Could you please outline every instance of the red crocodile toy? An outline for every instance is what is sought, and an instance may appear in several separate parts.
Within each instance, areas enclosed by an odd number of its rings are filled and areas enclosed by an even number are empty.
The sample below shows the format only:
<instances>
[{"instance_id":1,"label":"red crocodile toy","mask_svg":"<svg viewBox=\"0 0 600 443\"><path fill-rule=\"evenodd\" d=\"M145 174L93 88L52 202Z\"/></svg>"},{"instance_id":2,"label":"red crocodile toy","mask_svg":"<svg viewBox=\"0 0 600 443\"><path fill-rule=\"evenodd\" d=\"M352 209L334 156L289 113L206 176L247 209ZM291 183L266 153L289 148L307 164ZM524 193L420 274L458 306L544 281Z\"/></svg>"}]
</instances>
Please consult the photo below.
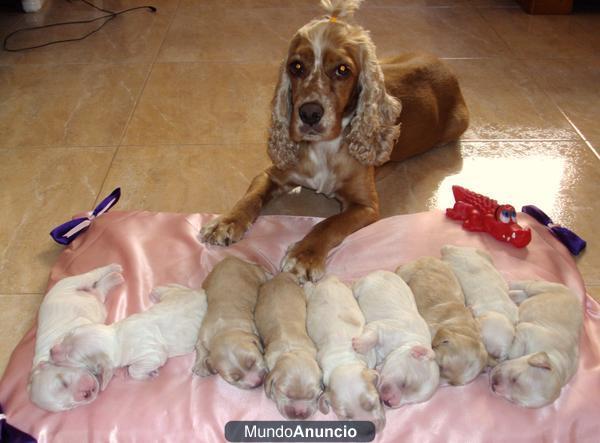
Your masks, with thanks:
<instances>
[{"instance_id":1,"label":"red crocodile toy","mask_svg":"<svg viewBox=\"0 0 600 443\"><path fill-rule=\"evenodd\" d=\"M464 229L477 232L486 232L498 240L508 243L518 248L524 248L531 240L531 230L520 226L516 220L516 212L514 206L507 204L499 205L497 201L471 191L465 188L454 185L452 189L456 203L453 208L446 209L446 216L454 220L462 220Z\"/></svg>"}]
</instances>

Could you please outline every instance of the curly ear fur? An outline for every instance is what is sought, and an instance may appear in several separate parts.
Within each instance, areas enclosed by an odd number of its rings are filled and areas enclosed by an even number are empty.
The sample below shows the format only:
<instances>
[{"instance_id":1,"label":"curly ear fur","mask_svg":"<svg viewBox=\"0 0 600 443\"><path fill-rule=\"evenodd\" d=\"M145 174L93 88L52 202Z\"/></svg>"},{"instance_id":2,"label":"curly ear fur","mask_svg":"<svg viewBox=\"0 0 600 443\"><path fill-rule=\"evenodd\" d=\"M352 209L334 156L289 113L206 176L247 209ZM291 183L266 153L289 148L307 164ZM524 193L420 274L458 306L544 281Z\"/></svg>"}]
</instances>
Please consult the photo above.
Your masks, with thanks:
<instances>
[{"instance_id":1,"label":"curly ear fur","mask_svg":"<svg viewBox=\"0 0 600 443\"><path fill-rule=\"evenodd\" d=\"M287 65L285 59L280 68L280 72L279 79L272 102L272 110L271 127L269 132L268 153L275 166L280 169L284 169L295 164L298 160L300 148L300 144L291 140L289 130L292 107L291 100L291 84L287 70Z\"/></svg>"},{"instance_id":2,"label":"curly ear fur","mask_svg":"<svg viewBox=\"0 0 600 443\"><path fill-rule=\"evenodd\" d=\"M387 93L385 89L383 73L376 57L374 45L365 30L358 43L360 49L361 71L359 75L359 82L360 94L355 115L349 125L350 129L346 137L350 154L362 164L379 166L389 160L394 145L400 134L400 124L395 124L402 109L400 101Z\"/></svg>"}]
</instances>

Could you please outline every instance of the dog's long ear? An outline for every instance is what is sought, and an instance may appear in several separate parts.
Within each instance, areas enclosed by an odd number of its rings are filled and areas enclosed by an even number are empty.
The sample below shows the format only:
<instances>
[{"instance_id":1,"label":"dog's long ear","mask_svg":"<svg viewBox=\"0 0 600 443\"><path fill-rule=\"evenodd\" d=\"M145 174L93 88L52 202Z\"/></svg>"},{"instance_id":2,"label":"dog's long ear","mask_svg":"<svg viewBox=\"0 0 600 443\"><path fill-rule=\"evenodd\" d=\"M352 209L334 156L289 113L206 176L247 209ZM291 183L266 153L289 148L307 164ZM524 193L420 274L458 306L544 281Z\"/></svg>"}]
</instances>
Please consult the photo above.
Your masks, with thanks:
<instances>
[{"instance_id":1,"label":"dog's long ear","mask_svg":"<svg viewBox=\"0 0 600 443\"><path fill-rule=\"evenodd\" d=\"M374 45L366 32L360 42L360 59L361 69L358 81L360 92L355 114L350 124L350 129L346 137L350 154L361 163L367 165L380 165L389 160L394 145L400 134L400 124L396 123L402 107L400 101L386 92L383 73L376 57Z\"/></svg>"},{"instance_id":2,"label":"dog's long ear","mask_svg":"<svg viewBox=\"0 0 600 443\"><path fill-rule=\"evenodd\" d=\"M289 131L292 107L291 100L291 84L287 70L287 59L282 62L280 69L279 79L272 102L272 108L271 125L269 133L268 149L268 153L274 165L280 169L284 169L295 164L298 160L298 156L300 148L300 144L291 140Z\"/></svg>"}]
</instances>

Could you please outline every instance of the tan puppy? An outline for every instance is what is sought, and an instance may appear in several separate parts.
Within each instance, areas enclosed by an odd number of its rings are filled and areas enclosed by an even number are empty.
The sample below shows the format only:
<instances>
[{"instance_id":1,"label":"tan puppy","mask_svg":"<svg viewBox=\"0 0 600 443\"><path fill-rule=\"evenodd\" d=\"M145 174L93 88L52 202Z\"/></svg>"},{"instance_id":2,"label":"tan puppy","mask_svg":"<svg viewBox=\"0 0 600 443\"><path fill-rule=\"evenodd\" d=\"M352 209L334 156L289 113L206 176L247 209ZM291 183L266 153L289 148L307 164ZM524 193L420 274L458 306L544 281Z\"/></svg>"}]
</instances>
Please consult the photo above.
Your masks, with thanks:
<instances>
[{"instance_id":1,"label":"tan puppy","mask_svg":"<svg viewBox=\"0 0 600 443\"><path fill-rule=\"evenodd\" d=\"M515 335L515 328L518 318L518 308L509 296L509 290L508 285L493 263L491 256L486 252L475 248L447 245L441 248L442 260L450 266L460 284L464 294L466 304L472 312L479 326L484 344L488 353L498 361L502 361L506 359Z\"/></svg>"},{"instance_id":2,"label":"tan puppy","mask_svg":"<svg viewBox=\"0 0 600 443\"><path fill-rule=\"evenodd\" d=\"M316 349L306 330L306 302L304 292L291 273L281 273L263 285L260 289L255 314L256 326L265 347L265 359L269 371L265 380L265 391L267 396L275 402L281 414L288 419L306 419L313 415L318 406L318 399L322 391L321 379L322 375L321 370L316 361Z\"/></svg>"},{"instance_id":3,"label":"tan puppy","mask_svg":"<svg viewBox=\"0 0 600 443\"><path fill-rule=\"evenodd\" d=\"M396 272L409 286L413 293L419 313L423 316L429 327L433 338L432 345L437 363L440 367L440 377L452 385L463 385L470 382L478 376L485 367L488 359L488 355L479 332L479 328L470 311L465 305L464 295L458 282L449 265L436 258L430 257L424 257L399 267Z\"/></svg>"},{"instance_id":4,"label":"tan puppy","mask_svg":"<svg viewBox=\"0 0 600 443\"><path fill-rule=\"evenodd\" d=\"M307 298L307 329L318 350L317 359L323 371L323 382L326 388L325 393L319 398L319 408L324 414L328 414L330 405L340 420L365 420L373 422L377 430L381 430L385 423L385 415L377 390L378 374L372 368L375 364L375 356L373 352L369 352L369 357L356 353L352 347L352 338L362 334L365 323L364 317L352 293L351 289L334 276L328 276L315 285L308 283L305 287Z\"/></svg>"},{"instance_id":5,"label":"tan puppy","mask_svg":"<svg viewBox=\"0 0 600 443\"><path fill-rule=\"evenodd\" d=\"M519 308L519 322L516 329L516 336L509 353L509 360L494 368L490 375L490 387L496 394L524 407L535 408L550 404L559 397L562 387L570 380L577 370L579 351L579 338L583 320L583 309L577 296L566 287L560 284L541 281L527 281L511 284L511 295L517 302L524 299Z\"/></svg>"},{"instance_id":6,"label":"tan puppy","mask_svg":"<svg viewBox=\"0 0 600 443\"><path fill-rule=\"evenodd\" d=\"M254 322L254 312L259 288L267 279L266 273L260 266L248 263L234 257L227 257L215 266L203 283L207 296L208 308L200 330L196 348L196 361L193 370L195 374L202 376L218 373L227 382L243 389L249 389L259 386L267 372L262 353L262 348Z\"/></svg>"}]
</instances>

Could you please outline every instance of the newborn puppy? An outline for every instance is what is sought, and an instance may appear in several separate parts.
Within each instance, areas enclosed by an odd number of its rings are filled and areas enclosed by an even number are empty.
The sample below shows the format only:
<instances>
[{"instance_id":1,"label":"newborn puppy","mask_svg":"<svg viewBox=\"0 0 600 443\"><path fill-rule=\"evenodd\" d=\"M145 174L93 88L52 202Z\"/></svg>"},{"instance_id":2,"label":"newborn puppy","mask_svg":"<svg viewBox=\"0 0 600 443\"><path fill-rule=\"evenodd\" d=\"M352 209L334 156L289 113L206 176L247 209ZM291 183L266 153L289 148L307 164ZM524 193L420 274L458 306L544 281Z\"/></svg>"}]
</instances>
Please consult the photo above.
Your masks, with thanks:
<instances>
[{"instance_id":1,"label":"newborn puppy","mask_svg":"<svg viewBox=\"0 0 600 443\"><path fill-rule=\"evenodd\" d=\"M57 282L45 297L39 309L34 358L28 387L30 398L37 406L53 412L62 411L86 404L94 400L100 388L99 375L79 367L50 363L50 349L70 331L79 326L90 324L103 323L106 319L107 314L103 303L109 291L123 282L121 265L112 264L80 275L65 278Z\"/></svg>"},{"instance_id":2,"label":"newborn puppy","mask_svg":"<svg viewBox=\"0 0 600 443\"><path fill-rule=\"evenodd\" d=\"M306 330L306 302L304 292L291 273L280 273L260 288L255 314L256 326L265 347L265 359L269 372L264 380L266 396L274 400L280 413L288 419L306 419L313 415L317 407L318 399L322 391L321 382L322 373L316 361L316 349Z\"/></svg>"},{"instance_id":3,"label":"newborn puppy","mask_svg":"<svg viewBox=\"0 0 600 443\"><path fill-rule=\"evenodd\" d=\"M442 260L449 264L457 278L462 288L467 306L469 307L479 324L481 333L486 349L491 356L498 361L502 361L506 359L515 334L515 327L518 317L518 308L510 298L508 292L508 285L494 266L491 257L486 252L472 248L447 245L441 249Z\"/></svg>"},{"instance_id":4,"label":"newborn puppy","mask_svg":"<svg viewBox=\"0 0 600 443\"><path fill-rule=\"evenodd\" d=\"M53 347L51 353L53 361L83 367L100 374L101 390L105 389L113 374L114 368L127 367L128 373L133 379L143 380L158 375L158 369L164 365L168 358L193 352L199 328L206 310L206 296L203 290L196 291L174 284L167 286L155 288L150 296L157 303L145 311L132 315L111 325L95 324L84 325L72 331L58 344Z\"/></svg>"},{"instance_id":5,"label":"newborn puppy","mask_svg":"<svg viewBox=\"0 0 600 443\"><path fill-rule=\"evenodd\" d=\"M495 367L490 375L491 390L510 401L525 407L534 408L541 407L551 403L559 397L562 387L572 378L578 366L579 346L579 338L583 320L582 307L578 298L566 287L560 284L541 281L529 281L511 284L511 295L525 300L519 305L519 322L516 329L516 336L509 354L509 360Z\"/></svg>"},{"instance_id":6,"label":"newborn puppy","mask_svg":"<svg viewBox=\"0 0 600 443\"><path fill-rule=\"evenodd\" d=\"M216 265L205 280L203 286L207 293L208 309L200 331L196 347L196 362L193 370L196 375L205 376L218 373L225 381L242 389L249 389L257 387L262 383L267 371L262 354L262 348L254 322L254 314L259 288L267 279L266 273L260 266L248 263L230 255Z\"/></svg>"},{"instance_id":7,"label":"newborn puppy","mask_svg":"<svg viewBox=\"0 0 600 443\"><path fill-rule=\"evenodd\" d=\"M319 408L324 414L328 413L331 405L338 418L345 420L364 420L373 422L377 430L381 430L385 423L384 409L381 404L376 387L378 379L377 372L372 369L376 359L372 353L369 360L364 355L358 354L352 349L352 338L361 334L364 326L364 318L350 288L333 276L328 276L315 285L308 282L305 286L308 301L307 312L307 329L318 350L317 359L323 371L323 382L326 390L319 399Z\"/></svg>"},{"instance_id":8,"label":"newborn puppy","mask_svg":"<svg viewBox=\"0 0 600 443\"><path fill-rule=\"evenodd\" d=\"M475 379L487 365L488 355L480 335L479 328L470 311L466 307L463 293L459 283L448 264L436 258L424 257L399 267L396 272L409 286L414 296L418 310L427 323L433 337L432 344L436 360L440 368L440 377L452 385L464 385Z\"/></svg>"},{"instance_id":9,"label":"newborn puppy","mask_svg":"<svg viewBox=\"0 0 600 443\"><path fill-rule=\"evenodd\" d=\"M434 358L434 353L431 347L431 336L427 324L419 314L411 291L404 281L397 275L388 271L376 271L359 280L353 287L354 292L367 323L362 334L353 338L352 345L357 352L364 353L374 348L376 352L378 369L381 375L379 386L380 396L385 405L394 408L407 404L426 401L432 396L439 384L439 368Z\"/></svg>"}]
</instances>

